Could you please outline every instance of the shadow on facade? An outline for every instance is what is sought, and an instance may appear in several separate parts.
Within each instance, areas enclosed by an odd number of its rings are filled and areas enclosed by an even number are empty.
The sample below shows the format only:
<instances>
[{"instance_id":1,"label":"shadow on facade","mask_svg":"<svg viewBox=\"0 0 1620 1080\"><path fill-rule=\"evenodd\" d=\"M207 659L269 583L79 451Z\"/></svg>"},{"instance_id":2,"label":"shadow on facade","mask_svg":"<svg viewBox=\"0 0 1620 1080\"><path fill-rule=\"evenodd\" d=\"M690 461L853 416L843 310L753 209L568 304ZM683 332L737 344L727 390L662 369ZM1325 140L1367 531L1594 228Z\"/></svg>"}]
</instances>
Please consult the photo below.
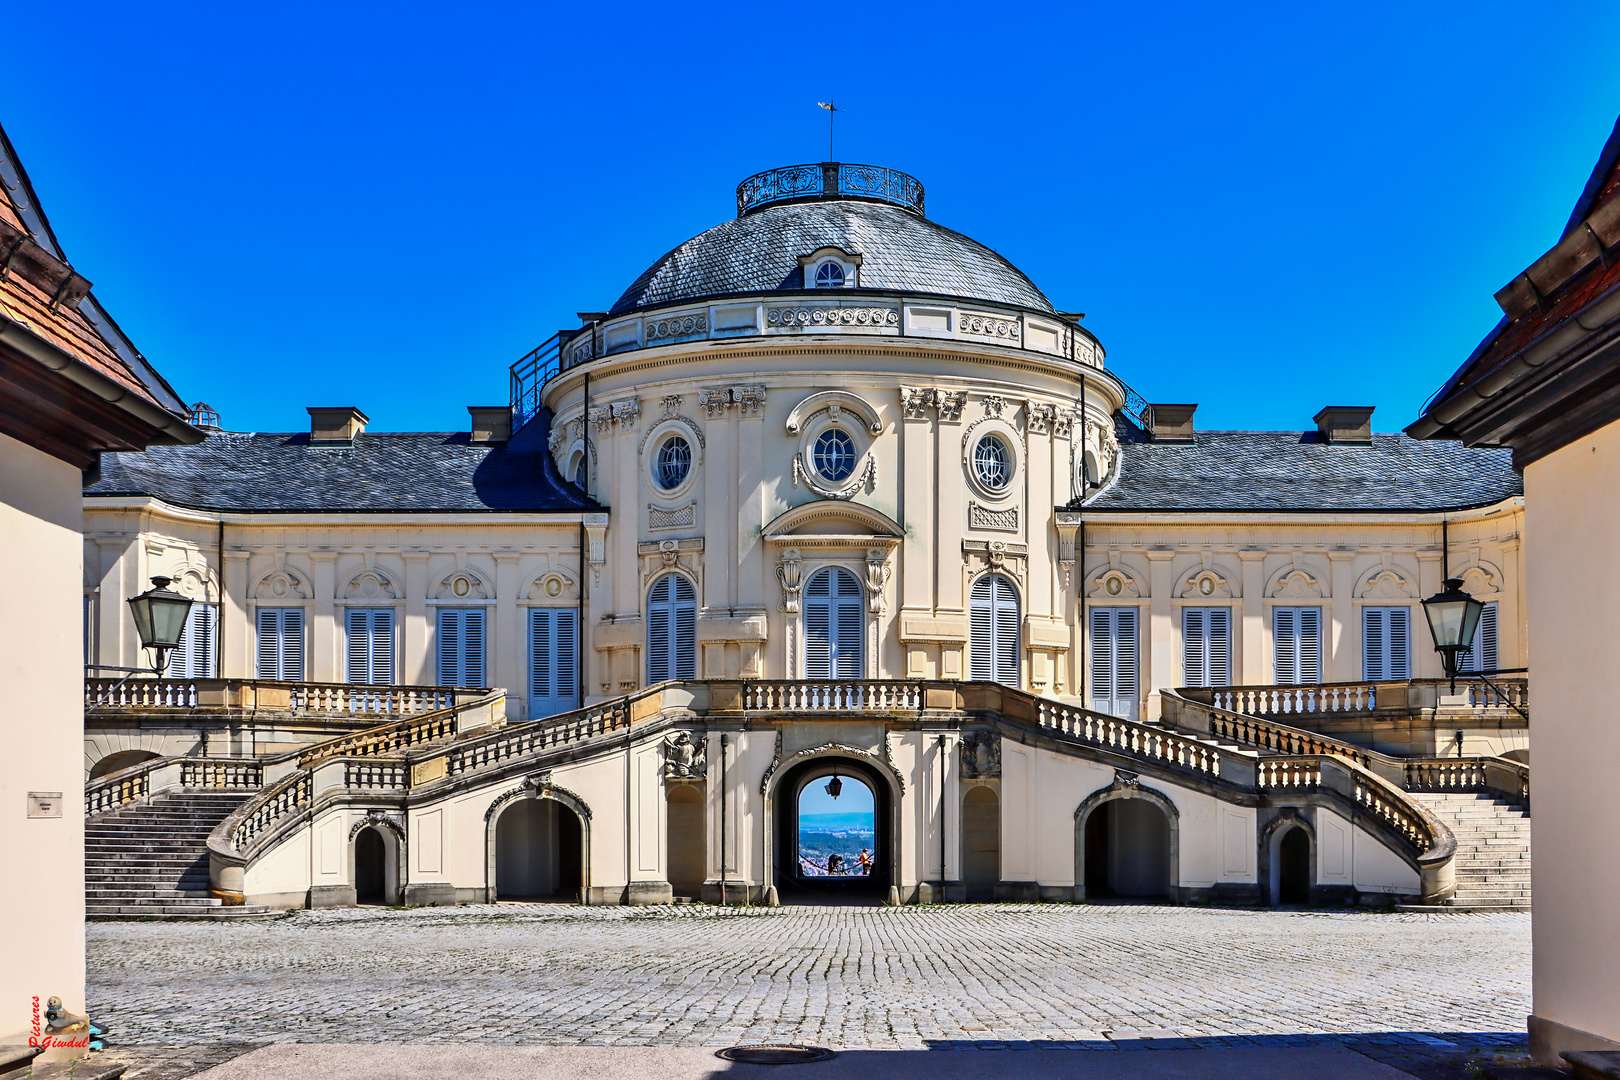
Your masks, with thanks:
<instances>
[{"instance_id":1,"label":"shadow on facade","mask_svg":"<svg viewBox=\"0 0 1620 1080\"><path fill-rule=\"evenodd\" d=\"M581 891L583 847L581 822L572 809L553 799L522 799L503 810L497 823L495 843L496 859L495 872L497 901L534 900L577 901Z\"/></svg>"}]
</instances>

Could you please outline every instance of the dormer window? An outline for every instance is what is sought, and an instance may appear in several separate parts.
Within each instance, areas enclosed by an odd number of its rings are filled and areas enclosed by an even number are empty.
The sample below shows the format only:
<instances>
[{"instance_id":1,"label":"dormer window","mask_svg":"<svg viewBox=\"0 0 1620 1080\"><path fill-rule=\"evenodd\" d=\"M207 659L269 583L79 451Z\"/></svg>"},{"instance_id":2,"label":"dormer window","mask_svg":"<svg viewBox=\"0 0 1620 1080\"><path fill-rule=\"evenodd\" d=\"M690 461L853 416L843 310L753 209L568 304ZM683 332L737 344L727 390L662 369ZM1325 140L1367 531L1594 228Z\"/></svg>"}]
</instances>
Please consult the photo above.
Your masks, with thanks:
<instances>
[{"instance_id":1,"label":"dormer window","mask_svg":"<svg viewBox=\"0 0 1620 1080\"><path fill-rule=\"evenodd\" d=\"M842 288L845 283L845 276L843 268L837 263L830 260L822 263L816 271L815 284L816 288Z\"/></svg>"}]
</instances>

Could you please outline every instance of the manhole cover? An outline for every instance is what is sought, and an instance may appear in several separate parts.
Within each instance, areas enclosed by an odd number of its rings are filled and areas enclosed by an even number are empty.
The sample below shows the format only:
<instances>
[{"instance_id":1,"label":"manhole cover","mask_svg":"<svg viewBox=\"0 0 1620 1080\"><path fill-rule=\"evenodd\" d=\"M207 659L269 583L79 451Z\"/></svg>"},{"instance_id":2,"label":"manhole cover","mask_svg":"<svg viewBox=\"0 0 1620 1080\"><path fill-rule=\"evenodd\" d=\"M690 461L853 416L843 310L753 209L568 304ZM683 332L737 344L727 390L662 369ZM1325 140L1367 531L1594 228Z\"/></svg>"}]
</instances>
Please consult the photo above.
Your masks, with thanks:
<instances>
[{"instance_id":1,"label":"manhole cover","mask_svg":"<svg viewBox=\"0 0 1620 1080\"><path fill-rule=\"evenodd\" d=\"M733 1062L764 1065L778 1065L808 1063L826 1060L836 1055L828 1048L783 1044L760 1044L739 1046L722 1049L716 1052L717 1057Z\"/></svg>"}]
</instances>

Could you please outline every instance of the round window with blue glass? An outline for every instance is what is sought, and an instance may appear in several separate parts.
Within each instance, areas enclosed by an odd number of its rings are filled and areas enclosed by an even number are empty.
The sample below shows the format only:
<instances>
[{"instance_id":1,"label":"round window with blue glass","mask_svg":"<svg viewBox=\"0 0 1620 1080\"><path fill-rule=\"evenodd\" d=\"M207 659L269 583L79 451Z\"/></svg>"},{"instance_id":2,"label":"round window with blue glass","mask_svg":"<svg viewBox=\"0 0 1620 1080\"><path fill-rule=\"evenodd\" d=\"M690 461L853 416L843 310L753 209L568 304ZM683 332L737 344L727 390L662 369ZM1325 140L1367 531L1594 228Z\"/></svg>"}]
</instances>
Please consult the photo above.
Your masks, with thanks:
<instances>
[{"instance_id":1,"label":"round window with blue glass","mask_svg":"<svg viewBox=\"0 0 1620 1080\"><path fill-rule=\"evenodd\" d=\"M987 490L998 491L1007 487L1011 479L1013 464L1012 452L1005 441L997 435L989 434L981 438L975 447L973 461L976 478Z\"/></svg>"},{"instance_id":2,"label":"round window with blue glass","mask_svg":"<svg viewBox=\"0 0 1620 1080\"><path fill-rule=\"evenodd\" d=\"M659 445L655 465L655 477L659 486L666 490L672 490L680 486L690 472L692 457L690 445L683 437L676 435L667 439Z\"/></svg>"},{"instance_id":3,"label":"round window with blue glass","mask_svg":"<svg viewBox=\"0 0 1620 1080\"><path fill-rule=\"evenodd\" d=\"M847 478L855 468L856 450L853 440L846 432L838 428L829 428L817 438L812 451L812 462L817 472L826 480L836 482Z\"/></svg>"}]
</instances>

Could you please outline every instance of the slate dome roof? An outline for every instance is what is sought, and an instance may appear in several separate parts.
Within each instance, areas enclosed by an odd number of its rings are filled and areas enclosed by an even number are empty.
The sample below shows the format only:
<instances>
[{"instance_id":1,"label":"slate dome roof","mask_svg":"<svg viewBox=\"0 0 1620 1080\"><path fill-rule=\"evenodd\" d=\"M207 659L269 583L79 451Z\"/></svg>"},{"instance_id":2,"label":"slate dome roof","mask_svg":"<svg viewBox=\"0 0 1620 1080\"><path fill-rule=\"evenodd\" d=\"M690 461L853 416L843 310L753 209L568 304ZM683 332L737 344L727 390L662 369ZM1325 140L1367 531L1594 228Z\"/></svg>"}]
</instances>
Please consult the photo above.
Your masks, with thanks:
<instances>
[{"instance_id":1,"label":"slate dome roof","mask_svg":"<svg viewBox=\"0 0 1620 1080\"><path fill-rule=\"evenodd\" d=\"M671 250L640 275L612 307L611 315L682 300L805 289L799 257L828 246L863 255L858 291L878 290L979 300L1053 313L1052 304L1030 279L1000 255L976 241L897 206L852 198L769 205L710 229Z\"/></svg>"}]
</instances>

